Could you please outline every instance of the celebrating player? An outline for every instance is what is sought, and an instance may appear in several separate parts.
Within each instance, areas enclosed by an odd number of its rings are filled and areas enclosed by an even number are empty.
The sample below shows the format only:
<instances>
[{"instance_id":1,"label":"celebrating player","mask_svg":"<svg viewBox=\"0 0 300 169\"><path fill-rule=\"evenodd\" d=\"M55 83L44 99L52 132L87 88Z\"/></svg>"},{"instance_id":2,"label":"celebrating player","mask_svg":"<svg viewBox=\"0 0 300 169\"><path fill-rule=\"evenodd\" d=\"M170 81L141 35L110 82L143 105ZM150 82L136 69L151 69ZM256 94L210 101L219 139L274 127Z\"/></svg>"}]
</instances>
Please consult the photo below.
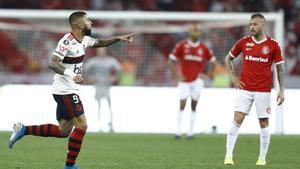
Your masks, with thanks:
<instances>
[{"instance_id":1,"label":"celebrating player","mask_svg":"<svg viewBox=\"0 0 300 169\"><path fill-rule=\"evenodd\" d=\"M56 72L53 84L53 97L57 103L56 116L59 126L52 124L25 126L21 123L17 123L14 125L13 132L9 140L9 148L12 148L15 143L25 135L31 135L45 137L55 137L62 138L69 137L67 157L64 169L77 169L79 168L75 163L77 157L80 151L81 145L87 129L86 117L85 116L83 106L79 96L79 84L83 82L82 73L82 63L85 53L85 49L89 47L105 47L117 42L122 41L132 42L134 34L121 35L106 39L95 39L90 36L92 23L85 12L78 11L72 13L69 17L69 23L71 28L71 32L64 35L64 36L58 43L57 47L52 56L49 63L49 68Z\"/></svg>"},{"instance_id":2,"label":"celebrating player","mask_svg":"<svg viewBox=\"0 0 300 169\"><path fill-rule=\"evenodd\" d=\"M206 62L209 61L214 64L216 64L216 59L213 55L212 51L203 43L200 42L200 26L197 24L192 24L188 29L189 39L178 42L172 52L169 56L168 64L171 70L173 75L176 79L178 83L180 98L180 106L178 114L177 123L177 127L175 137L177 139L181 138L181 125L183 113L186 103L188 97L191 97L191 109L192 111L190 115L190 126L188 136L189 139L193 138L193 128L195 120L196 108L204 83L202 79L204 76L204 70ZM179 61L180 67L180 72L178 72L174 63Z\"/></svg>"},{"instance_id":3,"label":"celebrating player","mask_svg":"<svg viewBox=\"0 0 300 169\"><path fill-rule=\"evenodd\" d=\"M233 157L233 151L238 135L238 131L246 115L249 114L251 107L254 101L256 107L257 115L261 129L260 140L260 153L256 165L266 165L266 156L268 149L270 140L269 123L269 119L271 112L271 95L270 93L272 85L272 76L271 67L274 61L275 62L277 71L279 85L280 89L277 98L278 105L282 104L284 100L284 62L278 42L265 35L264 31L265 19L262 14L252 14L249 27L252 35L240 39L233 47L225 59L226 66L229 71L234 86L239 89L234 108L235 112L233 121L231 125L227 136L226 153L224 164L230 165L234 164L232 157ZM239 78L235 72L231 61L237 57L241 53L243 53L243 65L241 75Z\"/></svg>"}]
</instances>

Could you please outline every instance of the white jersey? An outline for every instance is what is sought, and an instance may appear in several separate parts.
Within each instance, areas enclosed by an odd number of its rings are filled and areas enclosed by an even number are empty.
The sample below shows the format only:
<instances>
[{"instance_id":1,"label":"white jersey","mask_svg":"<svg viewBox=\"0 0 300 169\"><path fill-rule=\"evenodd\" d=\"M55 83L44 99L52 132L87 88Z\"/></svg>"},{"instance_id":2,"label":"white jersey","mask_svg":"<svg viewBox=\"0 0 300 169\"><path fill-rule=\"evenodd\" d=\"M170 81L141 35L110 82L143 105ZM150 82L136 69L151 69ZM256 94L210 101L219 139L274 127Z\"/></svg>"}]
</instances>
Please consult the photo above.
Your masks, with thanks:
<instances>
[{"instance_id":1,"label":"white jersey","mask_svg":"<svg viewBox=\"0 0 300 169\"><path fill-rule=\"evenodd\" d=\"M113 81L111 81L110 76L111 78L113 72L117 73L121 70L121 66L117 60L117 59L114 58L109 56L103 57L95 56L87 61L84 66L84 73L85 71L87 77L89 78L93 78L94 82L94 85L101 87L105 87L106 86L108 87L112 85Z\"/></svg>"},{"instance_id":2,"label":"white jersey","mask_svg":"<svg viewBox=\"0 0 300 169\"><path fill-rule=\"evenodd\" d=\"M95 39L88 36L85 36L82 41L83 42L79 42L72 33L66 33L63 38L59 40L56 50L52 54L59 57L62 59L62 63L65 67L65 68L70 70L77 74L81 75L82 73L82 64L85 53L85 49L94 45L95 41ZM54 77L53 86L53 94L56 94L61 95L74 93L78 94L79 92L79 85L75 83L71 77L65 75L61 75L56 73Z\"/></svg>"}]
</instances>

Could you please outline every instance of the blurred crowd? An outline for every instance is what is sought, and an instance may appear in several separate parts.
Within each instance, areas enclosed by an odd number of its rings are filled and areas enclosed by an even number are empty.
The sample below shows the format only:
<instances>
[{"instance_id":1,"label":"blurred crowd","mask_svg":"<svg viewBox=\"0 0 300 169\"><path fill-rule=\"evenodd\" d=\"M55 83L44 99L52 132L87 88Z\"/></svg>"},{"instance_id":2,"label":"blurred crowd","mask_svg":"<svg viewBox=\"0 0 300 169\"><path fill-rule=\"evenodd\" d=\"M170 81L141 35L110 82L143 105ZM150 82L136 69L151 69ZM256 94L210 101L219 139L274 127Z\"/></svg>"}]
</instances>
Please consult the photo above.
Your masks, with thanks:
<instances>
[{"instance_id":1,"label":"blurred crowd","mask_svg":"<svg viewBox=\"0 0 300 169\"><path fill-rule=\"evenodd\" d=\"M19 0L0 0L0 8L15 9L71 9L92 10L96 10L100 11L105 10L127 10L150 11L183 11L206 12L273 12L283 10L285 19L285 49L284 47L285 56L288 61L286 63L288 74L291 76L300 76L300 29L298 29L300 26L300 0L42 0L44 1L36 0L22 0L21 4ZM161 50L164 56L172 48L175 42L168 44L161 43L156 47ZM135 65L138 68L133 68L134 66L129 64L124 60L124 66L125 70L130 69L128 70L138 69L139 66ZM144 37L149 43L157 43L153 36ZM141 53L144 49L138 50L142 47L136 46L132 48ZM161 38L167 38L162 41L169 41L170 36L161 36L159 40L161 41ZM160 73L166 73L161 68L157 68ZM156 76L158 72L154 72L152 76ZM2 37L0 41L7 41ZM151 69L147 73L151 73ZM151 83L151 78L148 82ZM146 83L141 85L147 85Z\"/></svg>"}]
</instances>

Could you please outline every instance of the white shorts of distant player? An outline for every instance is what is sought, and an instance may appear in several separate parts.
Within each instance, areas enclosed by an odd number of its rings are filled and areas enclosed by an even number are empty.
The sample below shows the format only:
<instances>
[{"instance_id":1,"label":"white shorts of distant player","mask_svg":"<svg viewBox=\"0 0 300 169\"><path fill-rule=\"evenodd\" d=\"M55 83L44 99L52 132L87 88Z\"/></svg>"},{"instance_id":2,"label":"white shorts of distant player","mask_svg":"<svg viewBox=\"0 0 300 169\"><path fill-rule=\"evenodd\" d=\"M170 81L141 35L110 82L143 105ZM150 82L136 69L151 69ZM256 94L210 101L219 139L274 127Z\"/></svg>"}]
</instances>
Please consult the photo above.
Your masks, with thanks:
<instances>
[{"instance_id":1,"label":"white shorts of distant player","mask_svg":"<svg viewBox=\"0 0 300 169\"><path fill-rule=\"evenodd\" d=\"M258 119L259 118L269 118L271 113L271 93L269 92L256 92L244 90L239 90L236 99L234 109L235 111L242 112L248 115L251 109L253 103L254 101L255 105Z\"/></svg>"},{"instance_id":2,"label":"white shorts of distant player","mask_svg":"<svg viewBox=\"0 0 300 169\"><path fill-rule=\"evenodd\" d=\"M194 100L198 100L199 98L204 85L204 81L200 78L197 78L197 79L191 82L178 82L179 94L180 100L184 100L190 97Z\"/></svg>"},{"instance_id":3,"label":"white shorts of distant player","mask_svg":"<svg viewBox=\"0 0 300 169\"><path fill-rule=\"evenodd\" d=\"M101 98L108 98L109 100L110 96L110 86L96 86L96 90L95 97L96 100L101 100Z\"/></svg>"}]
</instances>

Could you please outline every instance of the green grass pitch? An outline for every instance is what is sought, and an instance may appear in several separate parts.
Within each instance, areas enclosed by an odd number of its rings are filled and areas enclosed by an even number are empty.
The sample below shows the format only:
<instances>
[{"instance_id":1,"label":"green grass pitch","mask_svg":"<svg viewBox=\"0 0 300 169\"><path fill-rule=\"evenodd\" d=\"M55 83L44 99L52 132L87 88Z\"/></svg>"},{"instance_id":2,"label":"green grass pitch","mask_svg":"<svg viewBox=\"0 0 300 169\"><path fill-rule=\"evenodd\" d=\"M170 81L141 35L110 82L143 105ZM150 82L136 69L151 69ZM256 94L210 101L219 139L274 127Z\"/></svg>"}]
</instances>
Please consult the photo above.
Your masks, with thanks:
<instances>
[{"instance_id":1,"label":"green grass pitch","mask_svg":"<svg viewBox=\"0 0 300 169\"><path fill-rule=\"evenodd\" d=\"M236 146L234 159L236 166L224 166L223 161L225 150L225 145L226 135L197 135L194 140L185 140L187 139L175 140L172 135L154 134L108 134L88 133L85 138L84 143L77 161L81 169L228 169L232 168L237 169L254 169L258 168L269 169L300 169L300 136L272 136L269 152L267 159L267 166L255 166L259 149L259 135L240 135ZM17 142L13 149L8 149L7 144L9 133L5 132L0 132L0 169L63 169L65 159L66 155L67 139L45 138L40 138L32 136L25 136L21 141Z\"/></svg>"}]
</instances>

